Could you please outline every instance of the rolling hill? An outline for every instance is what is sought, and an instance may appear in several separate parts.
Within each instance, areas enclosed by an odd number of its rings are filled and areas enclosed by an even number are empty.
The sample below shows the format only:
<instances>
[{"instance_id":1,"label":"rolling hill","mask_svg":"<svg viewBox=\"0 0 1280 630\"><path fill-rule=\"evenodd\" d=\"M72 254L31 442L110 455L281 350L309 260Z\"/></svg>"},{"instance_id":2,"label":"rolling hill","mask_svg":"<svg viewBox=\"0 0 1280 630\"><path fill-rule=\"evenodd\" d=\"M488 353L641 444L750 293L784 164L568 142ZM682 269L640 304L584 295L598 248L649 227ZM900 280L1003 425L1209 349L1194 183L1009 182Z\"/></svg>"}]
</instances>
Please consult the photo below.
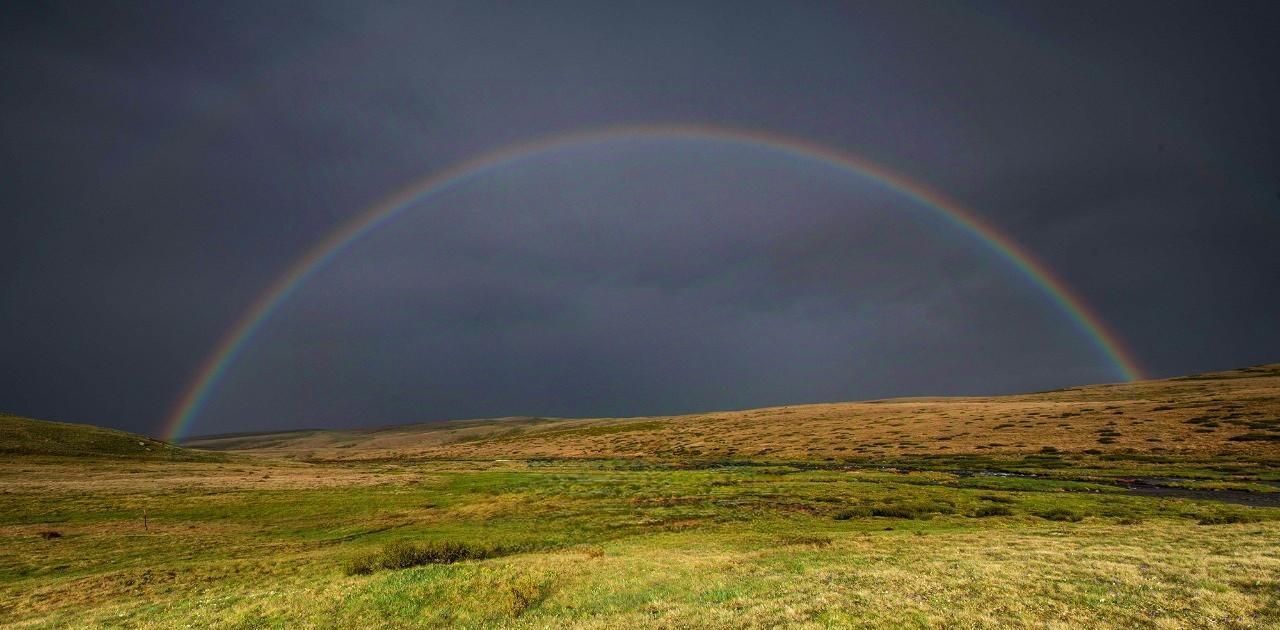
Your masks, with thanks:
<instances>
[{"instance_id":1,"label":"rolling hill","mask_svg":"<svg viewBox=\"0 0 1280 630\"><path fill-rule=\"evenodd\" d=\"M452 458L658 458L804 460L854 460L927 455L1012 455L1036 453L1138 453L1209 456L1235 453L1267 457L1280 456L1280 363L1162 380L1088 386L1011 396L911 398L792 406L659 417L578 419L534 418L529 417L458 421L342 431L317 430L199 437L184 442L187 447L311 459Z\"/></svg>"},{"instance_id":2,"label":"rolling hill","mask_svg":"<svg viewBox=\"0 0 1280 630\"><path fill-rule=\"evenodd\" d=\"M224 459L217 454L179 447L141 435L89 425L46 421L5 414L0 414L0 454L11 455L65 457L99 457L128 459L201 460Z\"/></svg>"}]
</instances>

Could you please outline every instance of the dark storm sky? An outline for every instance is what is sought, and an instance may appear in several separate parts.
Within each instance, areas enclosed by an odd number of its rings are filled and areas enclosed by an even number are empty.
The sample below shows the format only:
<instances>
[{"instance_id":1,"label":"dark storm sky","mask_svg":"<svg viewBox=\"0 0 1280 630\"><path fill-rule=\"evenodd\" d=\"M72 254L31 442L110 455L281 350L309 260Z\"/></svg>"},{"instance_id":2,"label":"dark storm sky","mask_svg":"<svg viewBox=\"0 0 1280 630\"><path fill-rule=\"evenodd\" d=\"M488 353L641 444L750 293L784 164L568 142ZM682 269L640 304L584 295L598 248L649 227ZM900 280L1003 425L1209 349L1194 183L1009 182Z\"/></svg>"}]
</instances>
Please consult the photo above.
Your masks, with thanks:
<instances>
[{"instance_id":1,"label":"dark storm sky","mask_svg":"<svg viewBox=\"0 0 1280 630\"><path fill-rule=\"evenodd\" d=\"M367 3L7 3L0 11L0 410L155 433L222 334L289 263L345 220L412 180L507 143L584 128L633 123L709 123L787 134L865 156L956 198L1043 260L1125 339L1150 375L1164 376L1280 360L1280 41L1274 2L1005 3ZM648 139L566 149L487 174L423 202L335 258L274 314L213 390L191 433L377 424L496 415L630 415L918 394L1000 393L1112 380L1118 375L1054 303L989 250L918 205L865 179L771 151L705 141Z\"/></svg>"}]
</instances>

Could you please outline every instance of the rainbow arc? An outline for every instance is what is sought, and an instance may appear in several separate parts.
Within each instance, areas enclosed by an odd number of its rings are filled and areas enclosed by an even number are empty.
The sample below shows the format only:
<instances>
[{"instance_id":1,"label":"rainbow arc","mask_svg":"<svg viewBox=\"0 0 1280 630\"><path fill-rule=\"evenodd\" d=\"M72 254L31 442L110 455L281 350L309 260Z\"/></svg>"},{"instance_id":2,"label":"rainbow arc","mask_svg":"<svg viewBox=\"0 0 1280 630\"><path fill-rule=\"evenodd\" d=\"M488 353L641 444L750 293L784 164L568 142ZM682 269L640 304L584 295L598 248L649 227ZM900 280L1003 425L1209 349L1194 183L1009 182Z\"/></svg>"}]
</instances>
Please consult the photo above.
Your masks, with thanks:
<instances>
[{"instance_id":1,"label":"rainbow arc","mask_svg":"<svg viewBox=\"0 0 1280 630\"><path fill-rule=\"evenodd\" d=\"M641 138L709 141L773 150L798 159L815 161L871 180L914 201L938 217L987 246L1056 304L1122 379L1132 381L1143 377L1137 361L1119 338L1091 308L1054 273L1027 250L960 203L925 185L862 156L776 133L708 125L634 125L564 133L499 148L419 179L355 215L314 245L285 269L255 300L221 338L179 397L160 432L164 439L175 440L184 436L228 368L271 315L309 278L355 242L430 197L511 164L570 147Z\"/></svg>"}]
</instances>

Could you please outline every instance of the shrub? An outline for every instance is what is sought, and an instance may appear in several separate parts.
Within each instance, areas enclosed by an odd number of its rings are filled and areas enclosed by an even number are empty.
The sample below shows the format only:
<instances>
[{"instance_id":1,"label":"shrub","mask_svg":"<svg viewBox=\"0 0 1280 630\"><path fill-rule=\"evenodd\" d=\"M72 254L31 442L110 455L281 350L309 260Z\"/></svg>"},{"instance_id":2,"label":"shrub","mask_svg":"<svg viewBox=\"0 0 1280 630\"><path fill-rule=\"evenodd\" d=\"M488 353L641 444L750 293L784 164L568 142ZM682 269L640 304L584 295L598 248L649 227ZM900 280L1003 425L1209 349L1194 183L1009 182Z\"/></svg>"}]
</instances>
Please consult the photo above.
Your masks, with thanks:
<instances>
[{"instance_id":1,"label":"shrub","mask_svg":"<svg viewBox=\"0 0 1280 630\"><path fill-rule=\"evenodd\" d=\"M979 499L997 503L1007 504L1011 504L1015 502L1013 499L1002 495L988 494L978 495Z\"/></svg>"},{"instance_id":2,"label":"shrub","mask_svg":"<svg viewBox=\"0 0 1280 630\"><path fill-rule=\"evenodd\" d=\"M1260 522L1261 518L1254 514L1234 512L1224 513L1201 514L1198 519L1198 524L1203 525L1211 525Z\"/></svg>"},{"instance_id":3,"label":"shrub","mask_svg":"<svg viewBox=\"0 0 1280 630\"><path fill-rule=\"evenodd\" d=\"M1010 516L1014 512L1009 508L1002 505L987 505L978 507L973 514L974 517Z\"/></svg>"},{"instance_id":4,"label":"shrub","mask_svg":"<svg viewBox=\"0 0 1280 630\"><path fill-rule=\"evenodd\" d=\"M823 547L830 546L834 540L830 536L814 535L798 535L783 538L779 543L783 546L806 546Z\"/></svg>"},{"instance_id":5,"label":"shrub","mask_svg":"<svg viewBox=\"0 0 1280 630\"><path fill-rule=\"evenodd\" d=\"M833 518L840 521L870 516L871 512L868 508L850 508L842 510L836 513Z\"/></svg>"},{"instance_id":6,"label":"shrub","mask_svg":"<svg viewBox=\"0 0 1280 630\"><path fill-rule=\"evenodd\" d=\"M509 594L505 612L512 617L518 617L531 608L539 604L546 597L546 589L545 585L527 578L515 580L509 584L507 590Z\"/></svg>"},{"instance_id":7,"label":"shrub","mask_svg":"<svg viewBox=\"0 0 1280 630\"><path fill-rule=\"evenodd\" d=\"M1054 508L1049 510L1037 513L1038 516L1047 520L1063 522L1078 522L1083 520L1084 516L1072 510L1065 508Z\"/></svg>"},{"instance_id":8,"label":"shrub","mask_svg":"<svg viewBox=\"0 0 1280 630\"><path fill-rule=\"evenodd\" d=\"M605 551L600 546L586 546L578 549L578 550L590 558L599 558L605 556Z\"/></svg>"},{"instance_id":9,"label":"shrub","mask_svg":"<svg viewBox=\"0 0 1280 630\"><path fill-rule=\"evenodd\" d=\"M923 512L911 506L888 505L874 507L870 510L871 515L876 517L897 518L912 519L922 515Z\"/></svg>"},{"instance_id":10,"label":"shrub","mask_svg":"<svg viewBox=\"0 0 1280 630\"><path fill-rule=\"evenodd\" d=\"M871 516L879 517L909 519L928 519L934 514L951 514L955 512L954 506L947 503L905 503L873 506L870 511Z\"/></svg>"},{"instance_id":11,"label":"shrub","mask_svg":"<svg viewBox=\"0 0 1280 630\"><path fill-rule=\"evenodd\" d=\"M367 575L373 573L377 568L377 558L376 554L365 554L349 559L345 565L344 570L347 575Z\"/></svg>"},{"instance_id":12,"label":"shrub","mask_svg":"<svg viewBox=\"0 0 1280 630\"><path fill-rule=\"evenodd\" d=\"M1231 441L1237 441L1241 442L1252 441L1273 441L1280 442L1280 434L1269 434L1263 433L1252 432L1238 435L1227 438Z\"/></svg>"},{"instance_id":13,"label":"shrub","mask_svg":"<svg viewBox=\"0 0 1280 630\"><path fill-rule=\"evenodd\" d=\"M37 535L46 540L50 540L60 538L64 535L60 532L52 530L46 530L44 531L40 531Z\"/></svg>"},{"instance_id":14,"label":"shrub","mask_svg":"<svg viewBox=\"0 0 1280 630\"><path fill-rule=\"evenodd\" d=\"M404 541L395 541L383 547L380 551L372 552L350 559L345 566L346 573L350 575L368 574L378 569L402 569L431 564L449 564L466 560L481 559L513 553L516 549L496 547L481 546L451 541L433 542L418 545Z\"/></svg>"}]
</instances>

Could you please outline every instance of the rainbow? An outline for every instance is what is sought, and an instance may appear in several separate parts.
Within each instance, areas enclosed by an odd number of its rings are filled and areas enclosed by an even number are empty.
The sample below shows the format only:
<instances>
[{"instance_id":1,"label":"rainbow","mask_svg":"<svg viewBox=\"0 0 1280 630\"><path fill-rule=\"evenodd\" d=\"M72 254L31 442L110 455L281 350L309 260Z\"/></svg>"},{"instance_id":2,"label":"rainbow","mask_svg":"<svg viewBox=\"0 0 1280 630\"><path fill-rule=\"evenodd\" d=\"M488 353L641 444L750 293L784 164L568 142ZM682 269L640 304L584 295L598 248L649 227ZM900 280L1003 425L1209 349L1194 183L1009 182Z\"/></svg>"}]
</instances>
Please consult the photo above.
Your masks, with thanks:
<instances>
[{"instance_id":1,"label":"rainbow","mask_svg":"<svg viewBox=\"0 0 1280 630\"><path fill-rule=\"evenodd\" d=\"M504 166L563 148L637 138L704 140L775 150L797 158L817 161L872 180L919 203L989 247L1053 300L1125 381L1143 378L1139 365L1114 332L1068 286L1026 250L953 199L861 156L827 147L806 140L768 132L707 125L631 125L564 133L499 148L414 181L394 194L355 215L299 257L263 291L221 339L178 398L161 431L162 438L172 441L182 437L223 375L266 320L316 271L323 267L350 244L382 226L419 201Z\"/></svg>"}]
</instances>

